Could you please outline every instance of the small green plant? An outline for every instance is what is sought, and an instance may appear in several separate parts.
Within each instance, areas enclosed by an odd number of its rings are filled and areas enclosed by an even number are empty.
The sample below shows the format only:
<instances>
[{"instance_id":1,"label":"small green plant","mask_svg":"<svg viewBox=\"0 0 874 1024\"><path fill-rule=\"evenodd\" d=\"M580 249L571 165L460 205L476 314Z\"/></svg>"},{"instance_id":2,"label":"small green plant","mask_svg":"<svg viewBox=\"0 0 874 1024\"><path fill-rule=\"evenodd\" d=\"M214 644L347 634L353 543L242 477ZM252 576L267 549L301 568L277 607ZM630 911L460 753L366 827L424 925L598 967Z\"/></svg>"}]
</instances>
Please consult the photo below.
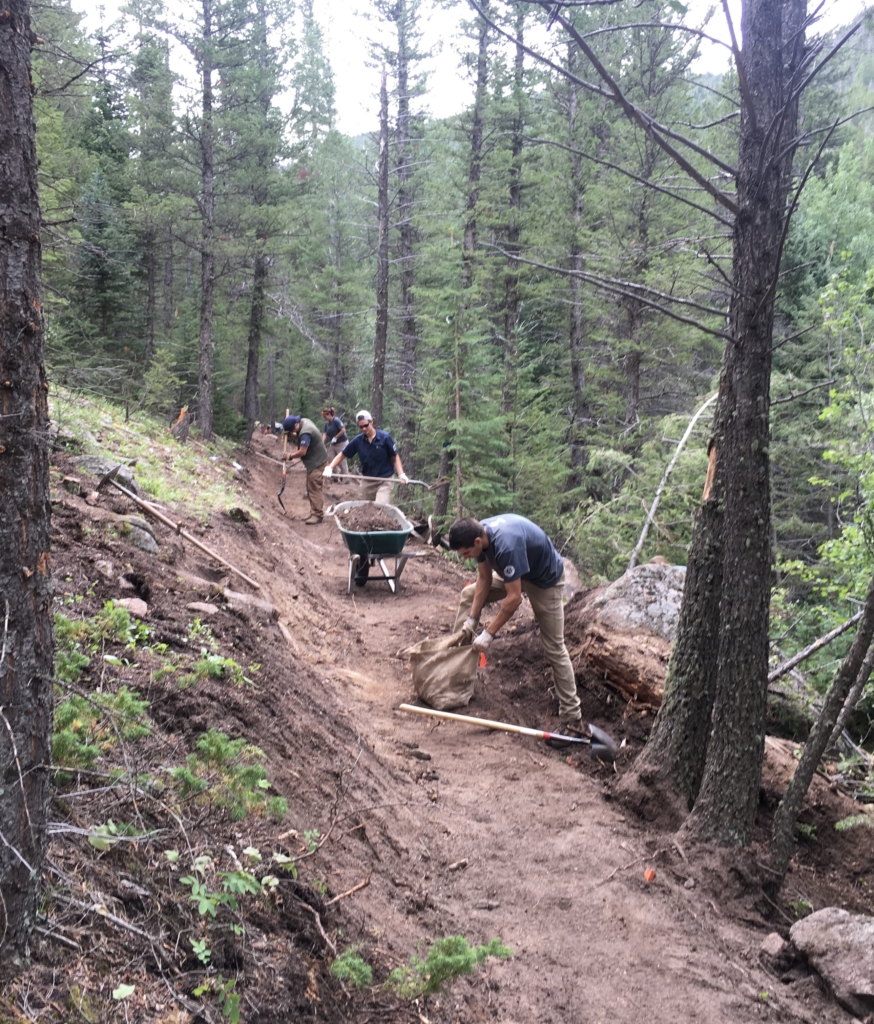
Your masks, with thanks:
<instances>
[{"instance_id":1,"label":"small green plant","mask_svg":"<svg viewBox=\"0 0 874 1024\"><path fill-rule=\"evenodd\" d=\"M804 841L811 842L815 840L817 836L817 829L815 825L810 825L798 822L795 826L795 831L797 836Z\"/></svg>"},{"instance_id":2,"label":"small green plant","mask_svg":"<svg viewBox=\"0 0 874 1024\"><path fill-rule=\"evenodd\" d=\"M798 920L807 916L814 910L812 905L807 899L799 898L794 900L790 900L788 905Z\"/></svg>"},{"instance_id":3,"label":"small green plant","mask_svg":"<svg viewBox=\"0 0 874 1024\"><path fill-rule=\"evenodd\" d=\"M304 833L304 839L307 849L310 853L314 852L318 847L318 842L321 837L320 832L316 829L311 830L306 830Z\"/></svg>"},{"instance_id":4,"label":"small green plant","mask_svg":"<svg viewBox=\"0 0 874 1024\"><path fill-rule=\"evenodd\" d=\"M431 946L425 959L413 957L409 963L391 972L387 981L387 986L401 996L412 999L424 995L444 992L461 977L472 974L477 966L490 956L506 959L512 956L512 950L504 946L499 938L494 939L486 945L471 947L463 935L439 939Z\"/></svg>"},{"instance_id":5,"label":"small green plant","mask_svg":"<svg viewBox=\"0 0 874 1024\"><path fill-rule=\"evenodd\" d=\"M231 1024L239 1024L240 1016L240 996L234 991L235 979L225 980L221 974L216 977L206 979L193 990L193 995L198 998L210 991L215 995L224 1016L228 1018Z\"/></svg>"},{"instance_id":6,"label":"small green plant","mask_svg":"<svg viewBox=\"0 0 874 1024\"><path fill-rule=\"evenodd\" d=\"M106 852L118 843L120 837L135 836L141 834L140 830L128 823L117 823L109 818L105 823L94 827L88 837L89 844L100 852Z\"/></svg>"},{"instance_id":7,"label":"small green plant","mask_svg":"<svg viewBox=\"0 0 874 1024\"><path fill-rule=\"evenodd\" d=\"M148 702L141 699L138 693L123 686L115 693L95 693L87 697L75 694L63 699L54 710L53 762L64 767L86 769L92 766L98 757L110 751L120 740L135 741L151 733L147 721Z\"/></svg>"},{"instance_id":8,"label":"small green plant","mask_svg":"<svg viewBox=\"0 0 874 1024\"><path fill-rule=\"evenodd\" d=\"M227 678L234 686L252 685L252 680L246 676L243 667L230 657L223 657L219 654L208 652L205 648L201 648L201 658L191 666L190 672L180 677L178 681L180 688L186 688L208 679ZM249 670L254 672L260 668L260 664L254 663Z\"/></svg>"},{"instance_id":9,"label":"small green plant","mask_svg":"<svg viewBox=\"0 0 874 1024\"><path fill-rule=\"evenodd\" d=\"M331 974L339 980L351 982L358 989L364 988L372 985L372 968L359 956L360 945L356 945L346 949L335 958L330 968Z\"/></svg>"},{"instance_id":10,"label":"small green plant","mask_svg":"<svg viewBox=\"0 0 874 1024\"><path fill-rule=\"evenodd\" d=\"M842 832L851 830L860 827L874 827L874 822L871 815L864 813L848 816L836 822L834 826L837 831Z\"/></svg>"},{"instance_id":11,"label":"small green plant","mask_svg":"<svg viewBox=\"0 0 874 1024\"><path fill-rule=\"evenodd\" d=\"M182 799L192 797L209 806L227 811L232 820L241 820L247 813L264 811L280 822L287 812L287 801L281 797L268 798L266 792L270 787L266 771L260 763L266 755L257 747L247 743L244 739L232 740L224 733L211 729L197 740L196 752L189 755L185 765L172 769L170 775L176 780Z\"/></svg>"},{"instance_id":12,"label":"small green plant","mask_svg":"<svg viewBox=\"0 0 874 1024\"><path fill-rule=\"evenodd\" d=\"M197 940L189 936L189 941L192 947L193 952L198 959L204 966L208 966L211 959L212 951L208 946L206 939Z\"/></svg>"}]
</instances>

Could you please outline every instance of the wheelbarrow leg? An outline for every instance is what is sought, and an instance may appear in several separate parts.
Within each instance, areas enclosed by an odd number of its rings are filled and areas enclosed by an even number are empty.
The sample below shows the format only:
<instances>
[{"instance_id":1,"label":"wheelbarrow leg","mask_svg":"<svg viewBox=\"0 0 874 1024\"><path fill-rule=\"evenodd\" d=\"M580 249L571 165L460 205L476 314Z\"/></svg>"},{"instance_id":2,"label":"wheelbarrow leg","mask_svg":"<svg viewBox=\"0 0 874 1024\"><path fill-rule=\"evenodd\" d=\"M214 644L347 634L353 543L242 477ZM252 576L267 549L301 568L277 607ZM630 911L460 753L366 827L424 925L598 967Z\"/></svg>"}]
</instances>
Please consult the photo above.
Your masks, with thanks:
<instances>
[{"instance_id":1,"label":"wheelbarrow leg","mask_svg":"<svg viewBox=\"0 0 874 1024\"><path fill-rule=\"evenodd\" d=\"M347 588L347 595L352 592L353 580L356 573L359 559L359 555L356 553L350 555Z\"/></svg>"},{"instance_id":2,"label":"wheelbarrow leg","mask_svg":"<svg viewBox=\"0 0 874 1024\"><path fill-rule=\"evenodd\" d=\"M396 580L396 576L391 575L382 557L375 560L377 561L390 588L392 593L397 593Z\"/></svg>"}]
</instances>

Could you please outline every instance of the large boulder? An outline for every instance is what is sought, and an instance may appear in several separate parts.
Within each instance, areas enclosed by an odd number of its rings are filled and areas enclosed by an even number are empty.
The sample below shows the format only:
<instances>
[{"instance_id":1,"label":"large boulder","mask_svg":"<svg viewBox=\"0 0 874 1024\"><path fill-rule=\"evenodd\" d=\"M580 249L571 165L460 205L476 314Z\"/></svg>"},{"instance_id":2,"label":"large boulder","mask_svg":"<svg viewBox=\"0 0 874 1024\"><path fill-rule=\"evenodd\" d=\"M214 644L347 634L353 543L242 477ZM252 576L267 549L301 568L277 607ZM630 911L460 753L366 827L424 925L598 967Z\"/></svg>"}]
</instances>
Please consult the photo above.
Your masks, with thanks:
<instances>
[{"instance_id":1,"label":"large boulder","mask_svg":"<svg viewBox=\"0 0 874 1024\"><path fill-rule=\"evenodd\" d=\"M827 983L842 1006L857 1017L866 1019L874 1010L874 918L834 907L830 907L813 913L794 924L790 931L790 937L795 946L807 956L809 962Z\"/></svg>"},{"instance_id":2,"label":"large boulder","mask_svg":"<svg viewBox=\"0 0 874 1024\"><path fill-rule=\"evenodd\" d=\"M588 591L569 604L566 615L565 634L569 651L578 671L582 670L581 661L585 662L591 674L597 675L636 702L655 707L660 706L671 647L675 637L685 578L685 567L653 562L635 567L613 583Z\"/></svg>"}]
</instances>

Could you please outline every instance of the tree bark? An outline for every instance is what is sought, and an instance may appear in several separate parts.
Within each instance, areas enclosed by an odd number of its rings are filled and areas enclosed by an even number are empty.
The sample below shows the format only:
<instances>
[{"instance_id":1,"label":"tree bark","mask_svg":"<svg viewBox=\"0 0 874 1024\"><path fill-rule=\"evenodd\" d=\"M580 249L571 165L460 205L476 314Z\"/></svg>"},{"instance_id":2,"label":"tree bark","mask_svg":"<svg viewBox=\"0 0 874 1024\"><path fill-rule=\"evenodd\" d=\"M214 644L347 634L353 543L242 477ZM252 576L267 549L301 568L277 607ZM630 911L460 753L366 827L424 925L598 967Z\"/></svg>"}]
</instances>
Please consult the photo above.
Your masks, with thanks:
<instances>
[{"instance_id":1,"label":"tree bark","mask_svg":"<svg viewBox=\"0 0 874 1024\"><path fill-rule=\"evenodd\" d=\"M268 259L264 250L265 239L262 233L257 240L258 250L254 263L248 342L247 366L244 393L244 415L247 421L247 441L250 441L255 429L255 422L259 415L258 387L259 365Z\"/></svg>"},{"instance_id":2,"label":"tree bark","mask_svg":"<svg viewBox=\"0 0 874 1024\"><path fill-rule=\"evenodd\" d=\"M211 439L213 432L211 387L212 383L214 296L215 175L214 160L213 115L212 0L202 0L203 34L201 57L202 121L200 141L201 161L201 294L197 417L202 436L206 440Z\"/></svg>"},{"instance_id":3,"label":"tree bark","mask_svg":"<svg viewBox=\"0 0 874 1024\"><path fill-rule=\"evenodd\" d=\"M52 675L53 647L49 545L50 527L47 395L40 279L40 215L29 53L35 41L27 0L10 0L0 20L0 738L0 978L10 976L23 967L38 905L39 887L45 848L52 721Z\"/></svg>"},{"instance_id":4,"label":"tree bark","mask_svg":"<svg viewBox=\"0 0 874 1024\"><path fill-rule=\"evenodd\" d=\"M797 94L793 94L793 75L802 55L804 0L747 0L742 15L744 98L741 108L735 225L733 231L733 286L715 426L716 474L725 483L719 494L723 507L723 581L719 617L719 650L711 737L700 792L683 830L694 838L726 845L745 845L750 842L758 801L765 732L771 556L769 522L770 510L769 417L774 298L779 270L797 115Z\"/></svg>"},{"instance_id":5,"label":"tree bark","mask_svg":"<svg viewBox=\"0 0 874 1024\"><path fill-rule=\"evenodd\" d=\"M370 411L377 426L382 426L387 352L389 284L389 132L387 76L383 70L380 91L380 115L377 196L377 218L378 228L377 251L376 314L371 402Z\"/></svg>"},{"instance_id":6,"label":"tree bark","mask_svg":"<svg viewBox=\"0 0 874 1024\"><path fill-rule=\"evenodd\" d=\"M570 428L570 461L573 471L568 481L568 489L573 490L582 483L582 471L588 462L586 426L590 416L586 394L586 371L583 348L585 336L585 316L583 308L583 284L579 277L573 275L570 280L571 300L569 331L569 344L573 392L572 421ZM586 192L586 182L583 170L583 159L576 147L578 130L579 106L579 86L569 81L567 117L568 143L572 150L570 158L572 235L570 257L570 269L578 273L586 268L582 242L582 231ZM568 69L571 74L577 74L578 50L572 40L568 45Z\"/></svg>"},{"instance_id":7,"label":"tree bark","mask_svg":"<svg viewBox=\"0 0 874 1024\"><path fill-rule=\"evenodd\" d=\"M400 412L399 437L405 469L410 476L416 476L415 447L418 408L420 404L417 392L417 364L418 332L414 308L415 254L416 231L413 217L414 195L411 161L413 156L411 140L410 83L411 43L409 31L413 11L407 0L398 3L397 32L398 45L397 58L398 104L396 139L398 193L397 197L400 271L400 319L401 329Z\"/></svg>"}]
</instances>

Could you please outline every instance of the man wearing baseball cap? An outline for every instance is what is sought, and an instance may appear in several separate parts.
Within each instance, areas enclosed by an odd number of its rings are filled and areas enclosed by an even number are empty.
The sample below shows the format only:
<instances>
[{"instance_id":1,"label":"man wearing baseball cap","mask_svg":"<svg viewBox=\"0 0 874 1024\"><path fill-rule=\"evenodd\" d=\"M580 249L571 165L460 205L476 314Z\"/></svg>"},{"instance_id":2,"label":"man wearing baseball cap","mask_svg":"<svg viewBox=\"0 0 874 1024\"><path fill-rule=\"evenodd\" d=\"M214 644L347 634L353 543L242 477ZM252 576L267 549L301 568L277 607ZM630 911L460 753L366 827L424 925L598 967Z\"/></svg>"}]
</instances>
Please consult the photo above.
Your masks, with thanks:
<instances>
[{"instance_id":1,"label":"man wearing baseball cap","mask_svg":"<svg viewBox=\"0 0 874 1024\"><path fill-rule=\"evenodd\" d=\"M402 484L409 483L394 441L388 432L375 428L371 413L363 408L355 416L360 433L346 445L345 449L336 455L323 471L323 476L330 477L334 468L343 458L350 459L357 455L360 459L363 475L379 479L362 482L362 498L368 500L391 504L392 478L395 473Z\"/></svg>"},{"instance_id":2,"label":"man wearing baseball cap","mask_svg":"<svg viewBox=\"0 0 874 1024\"><path fill-rule=\"evenodd\" d=\"M306 489L310 507L310 515L305 521L305 525L316 525L322 522L324 511L323 489L324 481L322 471L328 459L328 453L320 430L312 420L296 415L290 415L283 421L283 429L297 445L296 449L287 454L288 461L300 458L306 471Z\"/></svg>"}]
</instances>

